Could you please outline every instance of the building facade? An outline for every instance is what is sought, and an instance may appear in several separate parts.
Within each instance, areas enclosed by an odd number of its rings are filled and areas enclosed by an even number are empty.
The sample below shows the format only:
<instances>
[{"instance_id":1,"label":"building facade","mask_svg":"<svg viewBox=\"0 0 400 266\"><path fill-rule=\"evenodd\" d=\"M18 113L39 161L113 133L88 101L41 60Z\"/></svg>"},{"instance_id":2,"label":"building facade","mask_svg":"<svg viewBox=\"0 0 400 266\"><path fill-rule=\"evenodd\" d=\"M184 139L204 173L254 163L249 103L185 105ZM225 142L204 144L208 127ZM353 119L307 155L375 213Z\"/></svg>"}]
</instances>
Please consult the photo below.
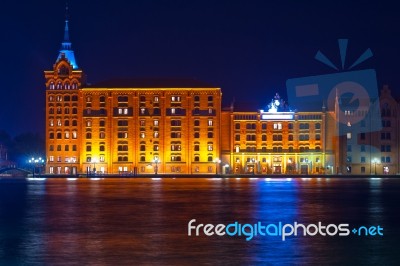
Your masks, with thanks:
<instances>
[{"instance_id":1,"label":"building facade","mask_svg":"<svg viewBox=\"0 0 400 266\"><path fill-rule=\"evenodd\" d=\"M115 80L91 86L85 84L83 72L78 66L69 39L68 19L67 20L62 48L52 70L45 71L46 87L46 141L47 163L46 172L50 174L105 173L135 174L156 173L215 173L217 165L214 160L219 157L220 145L221 90L194 80L148 79Z\"/></svg>"},{"instance_id":2,"label":"building facade","mask_svg":"<svg viewBox=\"0 0 400 266\"><path fill-rule=\"evenodd\" d=\"M321 110L312 112L305 110L291 111L276 94L267 111L257 110L253 107L241 108L234 105L222 110L222 89L195 80L181 79L116 79L92 85L86 84L84 72L78 67L69 37L68 19L65 21L64 38L60 52L52 70L45 71L46 87L46 173L58 175L81 174L279 174L399 174L399 110L397 101L392 97L389 89L384 87L379 99L373 99L378 107L379 119L371 118L368 110L351 110L337 99L334 110L328 110L321 102ZM358 115L366 116L354 125L351 119ZM377 131L375 124L383 124Z\"/></svg>"}]
</instances>

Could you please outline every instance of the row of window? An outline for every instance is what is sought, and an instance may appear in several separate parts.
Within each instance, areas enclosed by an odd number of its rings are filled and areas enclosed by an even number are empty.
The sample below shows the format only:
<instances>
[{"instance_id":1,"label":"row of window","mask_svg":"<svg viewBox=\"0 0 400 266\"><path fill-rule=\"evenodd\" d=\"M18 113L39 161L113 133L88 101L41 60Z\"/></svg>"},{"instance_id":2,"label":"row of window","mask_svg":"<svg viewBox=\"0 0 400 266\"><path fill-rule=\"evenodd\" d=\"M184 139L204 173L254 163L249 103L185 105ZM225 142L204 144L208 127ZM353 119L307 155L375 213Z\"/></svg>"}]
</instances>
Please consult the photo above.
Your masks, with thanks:
<instances>
[{"instance_id":1,"label":"row of window","mask_svg":"<svg viewBox=\"0 0 400 266\"><path fill-rule=\"evenodd\" d=\"M75 114L79 113L76 111L79 110L75 107L71 109L73 110L70 111L71 108L64 108L64 113L63 110L61 107L57 107L56 110L52 107L50 108L49 109L49 114L55 114L55 110L56 112L56 114Z\"/></svg>"},{"instance_id":2,"label":"row of window","mask_svg":"<svg viewBox=\"0 0 400 266\"><path fill-rule=\"evenodd\" d=\"M68 131L64 131L64 137L65 139L69 139L71 137L73 139L77 139L77 131L75 130L72 131L70 135L70 131L66 130ZM56 134L53 132L49 132L49 139L63 139L62 132L56 132Z\"/></svg>"},{"instance_id":3,"label":"row of window","mask_svg":"<svg viewBox=\"0 0 400 266\"><path fill-rule=\"evenodd\" d=\"M125 95L121 96L119 96L117 97L117 101L121 103L126 103L129 101L129 97ZM181 102L182 99L181 96L177 96L175 95L170 97L171 102ZM152 96L152 99L153 103L158 103L160 98L159 97L158 95L154 95L156 96ZM145 102L146 100L146 96L141 95L140 97L139 95L139 101L141 102ZM106 96L103 96L103 95L99 97L99 101L104 103L106 100ZM87 96L86 98L86 102L89 103L93 101L92 97L91 96ZM200 100L200 96L196 95L194 97L194 102L199 102ZM212 102L213 100L213 96L208 96L207 98L208 102Z\"/></svg>"},{"instance_id":4,"label":"row of window","mask_svg":"<svg viewBox=\"0 0 400 266\"><path fill-rule=\"evenodd\" d=\"M246 129L249 130L254 130L257 128L257 124L255 123L247 123L246 125ZM308 123L300 123L299 125L299 129L308 129L310 128L310 124ZM278 123L274 122L273 124L273 128L276 130L282 130L282 123ZM314 125L316 130L321 129L321 124L319 123L315 123ZM235 129L237 129L237 130L241 128L241 124L239 123L235 123ZM267 129L267 123L262 123L261 125L262 129ZM288 125L288 129L293 129L293 123L289 123Z\"/></svg>"},{"instance_id":5,"label":"row of window","mask_svg":"<svg viewBox=\"0 0 400 266\"><path fill-rule=\"evenodd\" d=\"M64 126L70 126L70 121L68 120L56 119L58 120L50 119L49 120L49 126L52 127L55 125L60 126L62 126L62 121L64 121ZM72 120L72 126L77 126L77 120Z\"/></svg>"},{"instance_id":6,"label":"row of window","mask_svg":"<svg viewBox=\"0 0 400 266\"><path fill-rule=\"evenodd\" d=\"M70 151L70 146L71 146L71 151L77 151L77 145L68 145L69 144L65 145L64 146L64 151ZM51 145L53 144L49 145L49 151L54 151L55 149L55 145ZM56 145L56 150L58 151L62 151L62 145Z\"/></svg>"},{"instance_id":7,"label":"row of window","mask_svg":"<svg viewBox=\"0 0 400 266\"><path fill-rule=\"evenodd\" d=\"M48 101L51 102L61 102L78 101L78 96L76 95L58 95L51 95L48 97Z\"/></svg>"},{"instance_id":8,"label":"row of window","mask_svg":"<svg viewBox=\"0 0 400 266\"><path fill-rule=\"evenodd\" d=\"M265 163L269 163L269 160L266 159L268 158L262 157L260 161L256 160L255 158L251 158L247 157L246 160L247 163L260 163L258 162ZM310 163L313 161L310 159L307 158L309 157L300 157L299 160L300 163ZM283 160L281 156L274 156L272 159L273 162L278 163L283 161L281 160ZM291 157L289 157L287 162L288 164L292 164L295 163L294 159ZM239 157L235 157L235 162L238 163L241 161ZM316 163L320 162L320 158L316 156L315 161Z\"/></svg>"},{"instance_id":9,"label":"row of window","mask_svg":"<svg viewBox=\"0 0 400 266\"><path fill-rule=\"evenodd\" d=\"M181 162L182 160L182 156L178 153L176 154L171 154L170 159L171 162ZM117 161L124 162L128 161L128 155L119 154L117 158ZM199 154L195 154L193 158L195 163L196 162L200 162L200 156ZM91 154L86 155L86 162L92 162L93 158ZM146 162L146 156L142 154L141 154L139 158L140 163L141 162ZM213 162L213 156L214 155L210 154L207 157L207 162ZM99 158L99 162L105 162L105 156L100 154ZM50 155L50 162L54 162L54 157ZM60 160L56 162L61 162L61 156L58 156L58 160Z\"/></svg>"},{"instance_id":10,"label":"row of window","mask_svg":"<svg viewBox=\"0 0 400 266\"><path fill-rule=\"evenodd\" d=\"M245 151L248 152L258 152L257 147L254 145L247 145ZM298 150L300 151L298 152L307 152L310 150L309 146L299 146ZM273 152L283 152L283 147L281 146L276 146L272 147ZM240 149L240 146L235 146L235 152L237 152L238 153L244 151ZM268 147L265 146L261 147L261 152L267 152L267 148ZM288 148L288 152L294 152L294 148L293 146L289 146ZM320 146L315 146L315 151L318 152L321 150Z\"/></svg>"},{"instance_id":11,"label":"row of window","mask_svg":"<svg viewBox=\"0 0 400 266\"><path fill-rule=\"evenodd\" d=\"M390 163L391 161L391 157L389 156L382 156L380 162L381 163ZM366 157L362 156L360 158L360 162L363 163L369 163L374 164L376 163L372 160L367 162ZM346 161L349 163L353 162L352 161L352 156L347 156Z\"/></svg>"},{"instance_id":12,"label":"row of window","mask_svg":"<svg viewBox=\"0 0 400 266\"><path fill-rule=\"evenodd\" d=\"M256 134L247 134L246 137L246 141L256 141ZM300 134L299 136L299 140L302 141L308 141L310 138L308 134ZM273 141L281 141L283 140L283 136L281 135L273 135ZM240 141L241 137L241 135L240 134L236 134L235 137L235 141ZM266 136L265 134L261 136L261 140L263 141L267 141L267 134ZM294 139L293 135L288 135L288 141L293 141ZM315 136L315 140L320 140L320 134L316 134Z\"/></svg>"},{"instance_id":13,"label":"row of window","mask_svg":"<svg viewBox=\"0 0 400 266\"><path fill-rule=\"evenodd\" d=\"M63 83L60 81L56 83L58 84L53 83L55 82L50 82L49 89L51 90L55 90L55 89L59 90L64 89L68 90L75 89L73 90L78 89L78 84L77 82L73 82L72 84L68 82Z\"/></svg>"},{"instance_id":14,"label":"row of window","mask_svg":"<svg viewBox=\"0 0 400 266\"><path fill-rule=\"evenodd\" d=\"M63 158L66 160L63 162L68 163L75 163L77 162L77 158L74 156L72 157L67 157ZM55 157L53 156L49 156L49 162L53 162L55 161ZM57 161L58 162L62 162L62 156L58 156L56 157Z\"/></svg>"}]
</instances>

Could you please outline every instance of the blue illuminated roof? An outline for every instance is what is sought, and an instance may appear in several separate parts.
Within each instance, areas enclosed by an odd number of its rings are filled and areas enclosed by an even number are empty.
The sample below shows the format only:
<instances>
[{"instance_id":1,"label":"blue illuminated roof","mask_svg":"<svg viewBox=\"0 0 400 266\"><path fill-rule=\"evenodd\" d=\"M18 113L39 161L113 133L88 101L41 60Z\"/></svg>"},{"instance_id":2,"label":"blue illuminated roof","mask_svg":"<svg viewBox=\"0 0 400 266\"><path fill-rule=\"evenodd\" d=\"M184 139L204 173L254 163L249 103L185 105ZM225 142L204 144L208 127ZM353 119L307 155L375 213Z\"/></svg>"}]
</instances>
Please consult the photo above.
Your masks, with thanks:
<instances>
[{"instance_id":1,"label":"blue illuminated roof","mask_svg":"<svg viewBox=\"0 0 400 266\"><path fill-rule=\"evenodd\" d=\"M66 59L68 59L69 63L72 65L73 69L77 69L79 68L77 64L75 59L74 52L73 50L67 50L61 49L58 57L57 60L58 61L62 58L62 54L64 54Z\"/></svg>"},{"instance_id":2,"label":"blue illuminated roof","mask_svg":"<svg viewBox=\"0 0 400 266\"><path fill-rule=\"evenodd\" d=\"M77 69L79 68L76 62L74 54L71 43L69 39L69 34L68 19L66 19L65 22L64 40L62 43L59 55L58 56L57 61L58 61L62 58L62 54L64 54L66 59L69 61L73 68L73 69Z\"/></svg>"}]
</instances>

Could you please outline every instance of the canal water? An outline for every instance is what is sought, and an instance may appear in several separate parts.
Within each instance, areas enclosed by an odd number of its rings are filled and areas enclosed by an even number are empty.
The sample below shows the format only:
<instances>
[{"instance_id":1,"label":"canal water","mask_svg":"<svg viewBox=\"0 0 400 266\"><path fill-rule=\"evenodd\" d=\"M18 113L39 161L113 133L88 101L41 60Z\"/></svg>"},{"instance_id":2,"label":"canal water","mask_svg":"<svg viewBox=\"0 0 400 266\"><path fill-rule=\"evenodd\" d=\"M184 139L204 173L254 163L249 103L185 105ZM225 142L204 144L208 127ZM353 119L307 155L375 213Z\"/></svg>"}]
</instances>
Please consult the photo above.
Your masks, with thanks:
<instances>
[{"instance_id":1,"label":"canal water","mask_svg":"<svg viewBox=\"0 0 400 266\"><path fill-rule=\"evenodd\" d=\"M219 179L208 178L128 179L85 179L6 179L0 180L0 265L224 265L395 265L400 263L400 231L399 227L400 211L400 179L376 178L355 179L351 178L295 178L291 179L241 178ZM349 230L358 229L356 233L351 232L347 235L324 235L304 236L300 228L297 236L286 236L284 242L279 234L279 225L294 225L296 221L306 226L313 224L330 225L330 233L335 233L335 226L346 223ZM196 236L196 229L191 229L191 236L188 235L188 222L195 218L191 225L196 228L199 224L230 225L230 234L208 236L204 233L204 227L198 227L200 236ZM253 238L248 237L252 229L249 225L241 232L238 224L269 225L269 234L253 234ZM311 234L315 231L310 227Z\"/></svg>"}]
</instances>

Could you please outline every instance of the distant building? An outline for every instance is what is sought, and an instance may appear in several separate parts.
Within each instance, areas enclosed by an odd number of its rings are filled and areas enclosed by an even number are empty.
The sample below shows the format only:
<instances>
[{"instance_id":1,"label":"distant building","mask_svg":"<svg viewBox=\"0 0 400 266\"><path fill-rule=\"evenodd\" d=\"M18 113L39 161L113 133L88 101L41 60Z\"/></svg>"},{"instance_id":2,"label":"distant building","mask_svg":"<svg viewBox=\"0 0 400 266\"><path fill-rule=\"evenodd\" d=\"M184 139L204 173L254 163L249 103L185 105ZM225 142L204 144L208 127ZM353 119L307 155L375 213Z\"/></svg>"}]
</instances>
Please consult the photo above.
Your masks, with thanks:
<instances>
[{"instance_id":1,"label":"distant building","mask_svg":"<svg viewBox=\"0 0 400 266\"><path fill-rule=\"evenodd\" d=\"M0 143L0 168L8 167L16 164L13 162L9 161L8 154L8 149L4 144Z\"/></svg>"}]
</instances>

